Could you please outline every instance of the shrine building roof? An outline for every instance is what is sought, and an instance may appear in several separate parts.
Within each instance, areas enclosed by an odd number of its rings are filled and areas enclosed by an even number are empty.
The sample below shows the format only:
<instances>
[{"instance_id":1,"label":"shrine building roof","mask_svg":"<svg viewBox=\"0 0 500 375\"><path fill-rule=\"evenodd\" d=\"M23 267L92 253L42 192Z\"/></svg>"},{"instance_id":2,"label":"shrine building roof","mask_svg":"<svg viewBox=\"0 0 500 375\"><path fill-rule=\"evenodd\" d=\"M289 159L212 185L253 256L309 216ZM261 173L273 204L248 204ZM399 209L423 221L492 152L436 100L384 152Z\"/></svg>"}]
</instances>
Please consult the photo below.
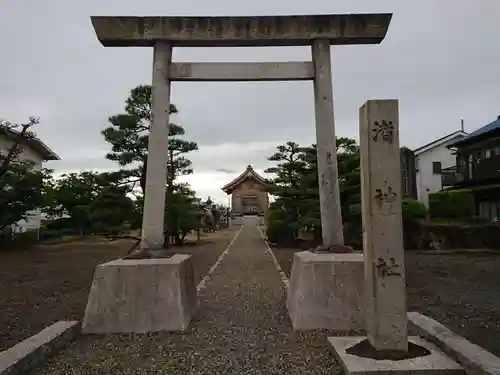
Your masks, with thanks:
<instances>
[{"instance_id":1,"label":"shrine building roof","mask_svg":"<svg viewBox=\"0 0 500 375\"><path fill-rule=\"evenodd\" d=\"M235 189L244 182L250 179L255 181L263 186L267 186L266 180L255 171L251 165L248 165L244 172L237 177L233 180L221 188L226 194L231 194L234 189Z\"/></svg>"}]
</instances>

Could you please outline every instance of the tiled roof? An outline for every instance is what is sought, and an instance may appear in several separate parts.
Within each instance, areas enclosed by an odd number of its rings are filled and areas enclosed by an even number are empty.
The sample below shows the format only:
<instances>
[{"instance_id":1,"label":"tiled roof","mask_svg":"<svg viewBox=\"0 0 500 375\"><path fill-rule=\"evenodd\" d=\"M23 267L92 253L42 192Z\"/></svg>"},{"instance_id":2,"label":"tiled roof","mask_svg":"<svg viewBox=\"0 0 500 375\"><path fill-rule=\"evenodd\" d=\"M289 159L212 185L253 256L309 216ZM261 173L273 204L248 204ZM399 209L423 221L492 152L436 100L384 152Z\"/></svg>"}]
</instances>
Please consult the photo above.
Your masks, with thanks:
<instances>
[{"instance_id":1,"label":"tiled roof","mask_svg":"<svg viewBox=\"0 0 500 375\"><path fill-rule=\"evenodd\" d=\"M467 136L467 135L468 134L461 130L459 130L442 137L424 145L413 150L413 152L417 155L440 145L454 139L455 138Z\"/></svg>"},{"instance_id":2,"label":"tiled roof","mask_svg":"<svg viewBox=\"0 0 500 375\"><path fill-rule=\"evenodd\" d=\"M25 143L42 156L44 160L60 160L60 157L53 151L43 142L39 138L35 137L24 141ZM9 137L15 136L19 134L19 131L7 127L0 124L0 134L3 134Z\"/></svg>"},{"instance_id":3,"label":"tiled roof","mask_svg":"<svg viewBox=\"0 0 500 375\"><path fill-rule=\"evenodd\" d=\"M222 187L222 190L228 194L231 194L235 187L242 183L245 179L250 178L252 178L263 185L266 185L266 180L261 176L253 169L251 165L248 165L245 171L240 175L234 179L234 180Z\"/></svg>"},{"instance_id":4,"label":"tiled roof","mask_svg":"<svg viewBox=\"0 0 500 375\"><path fill-rule=\"evenodd\" d=\"M494 131L500 129L500 115L496 120L478 129L461 139L454 143L449 145L448 147L453 147L473 140L481 136Z\"/></svg>"}]
</instances>

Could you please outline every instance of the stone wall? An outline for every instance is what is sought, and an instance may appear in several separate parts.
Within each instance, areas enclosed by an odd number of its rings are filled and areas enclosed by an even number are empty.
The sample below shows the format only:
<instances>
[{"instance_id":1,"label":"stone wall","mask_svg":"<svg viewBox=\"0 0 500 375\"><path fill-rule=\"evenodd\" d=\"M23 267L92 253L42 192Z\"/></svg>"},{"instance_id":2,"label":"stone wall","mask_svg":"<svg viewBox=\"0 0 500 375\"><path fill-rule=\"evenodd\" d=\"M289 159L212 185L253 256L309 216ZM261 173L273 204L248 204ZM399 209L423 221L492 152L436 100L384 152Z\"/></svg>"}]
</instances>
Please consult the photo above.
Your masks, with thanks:
<instances>
[{"instance_id":1,"label":"stone wall","mask_svg":"<svg viewBox=\"0 0 500 375\"><path fill-rule=\"evenodd\" d=\"M446 224L422 223L417 230L405 230L405 248L416 249L432 249L436 250L443 249L500 249L500 225L490 224Z\"/></svg>"},{"instance_id":2,"label":"stone wall","mask_svg":"<svg viewBox=\"0 0 500 375\"><path fill-rule=\"evenodd\" d=\"M421 223L404 221L404 245L405 249L417 250L462 249L500 249L500 225L490 224L451 224L429 223L425 222ZM360 223L344 223L344 233L346 244L356 249L362 249L362 240L361 227Z\"/></svg>"}]
</instances>

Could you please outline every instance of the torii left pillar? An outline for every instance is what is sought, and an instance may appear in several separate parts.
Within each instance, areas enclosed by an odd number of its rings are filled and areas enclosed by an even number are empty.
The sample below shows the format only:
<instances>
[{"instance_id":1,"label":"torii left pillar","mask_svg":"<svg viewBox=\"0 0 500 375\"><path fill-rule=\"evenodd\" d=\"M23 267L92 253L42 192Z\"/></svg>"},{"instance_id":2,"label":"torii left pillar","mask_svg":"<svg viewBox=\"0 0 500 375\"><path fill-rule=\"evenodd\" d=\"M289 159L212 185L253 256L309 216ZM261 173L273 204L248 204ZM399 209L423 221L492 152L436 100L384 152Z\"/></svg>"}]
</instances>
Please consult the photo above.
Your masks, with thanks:
<instances>
[{"instance_id":1,"label":"torii left pillar","mask_svg":"<svg viewBox=\"0 0 500 375\"><path fill-rule=\"evenodd\" d=\"M170 110L170 101L171 83L168 76L169 67L172 60L172 45L167 42L159 41L154 46L152 90L151 121L149 136L148 153L142 229L140 252L151 251L155 253L161 252L164 241L164 222L166 195L166 183L168 156L168 138Z\"/></svg>"},{"instance_id":2,"label":"torii left pillar","mask_svg":"<svg viewBox=\"0 0 500 375\"><path fill-rule=\"evenodd\" d=\"M318 39L313 41L312 48L312 57L314 68L314 90L316 129L317 158L322 236L323 244L327 248L344 245L343 227L340 200L335 129L334 118L331 64L330 41Z\"/></svg>"},{"instance_id":3,"label":"torii left pillar","mask_svg":"<svg viewBox=\"0 0 500 375\"><path fill-rule=\"evenodd\" d=\"M148 153L141 244L138 252L128 257L99 265L96 269L82 325L82 331L86 333L139 333L161 331L183 331L188 325L198 307L198 300L191 255L177 254L167 257L163 248L167 166L168 160L168 138L170 107L170 91L169 68L172 57L172 46L169 42L159 41L154 44L151 120L149 135Z\"/></svg>"}]
</instances>

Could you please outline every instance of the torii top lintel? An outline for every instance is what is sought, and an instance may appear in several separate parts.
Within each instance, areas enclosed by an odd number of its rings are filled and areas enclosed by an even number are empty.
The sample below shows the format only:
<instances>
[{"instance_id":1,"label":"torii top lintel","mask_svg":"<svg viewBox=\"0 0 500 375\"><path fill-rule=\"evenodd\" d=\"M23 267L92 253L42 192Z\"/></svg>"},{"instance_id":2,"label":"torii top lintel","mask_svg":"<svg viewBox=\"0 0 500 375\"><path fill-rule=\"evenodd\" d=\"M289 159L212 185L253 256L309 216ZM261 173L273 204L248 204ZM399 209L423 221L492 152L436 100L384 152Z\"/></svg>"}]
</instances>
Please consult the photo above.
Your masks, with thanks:
<instances>
[{"instance_id":1,"label":"torii top lintel","mask_svg":"<svg viewBox=\"0 0 500 375\"><path fill-rule=\"evenodd\" d=\"M224 17L195 17L173 16L166 17L106 16L92 16L91 20L99 41L106 47L152 46L158 41L168 41L174 46L198 47L225 46L233 47L246 46L277 46L310 45L314 39L328 39L332 45L361 44L378 44L385 38L393 13L383 13L381 14L349 14L303 15Z\"/></svg>"}]
</instances>

